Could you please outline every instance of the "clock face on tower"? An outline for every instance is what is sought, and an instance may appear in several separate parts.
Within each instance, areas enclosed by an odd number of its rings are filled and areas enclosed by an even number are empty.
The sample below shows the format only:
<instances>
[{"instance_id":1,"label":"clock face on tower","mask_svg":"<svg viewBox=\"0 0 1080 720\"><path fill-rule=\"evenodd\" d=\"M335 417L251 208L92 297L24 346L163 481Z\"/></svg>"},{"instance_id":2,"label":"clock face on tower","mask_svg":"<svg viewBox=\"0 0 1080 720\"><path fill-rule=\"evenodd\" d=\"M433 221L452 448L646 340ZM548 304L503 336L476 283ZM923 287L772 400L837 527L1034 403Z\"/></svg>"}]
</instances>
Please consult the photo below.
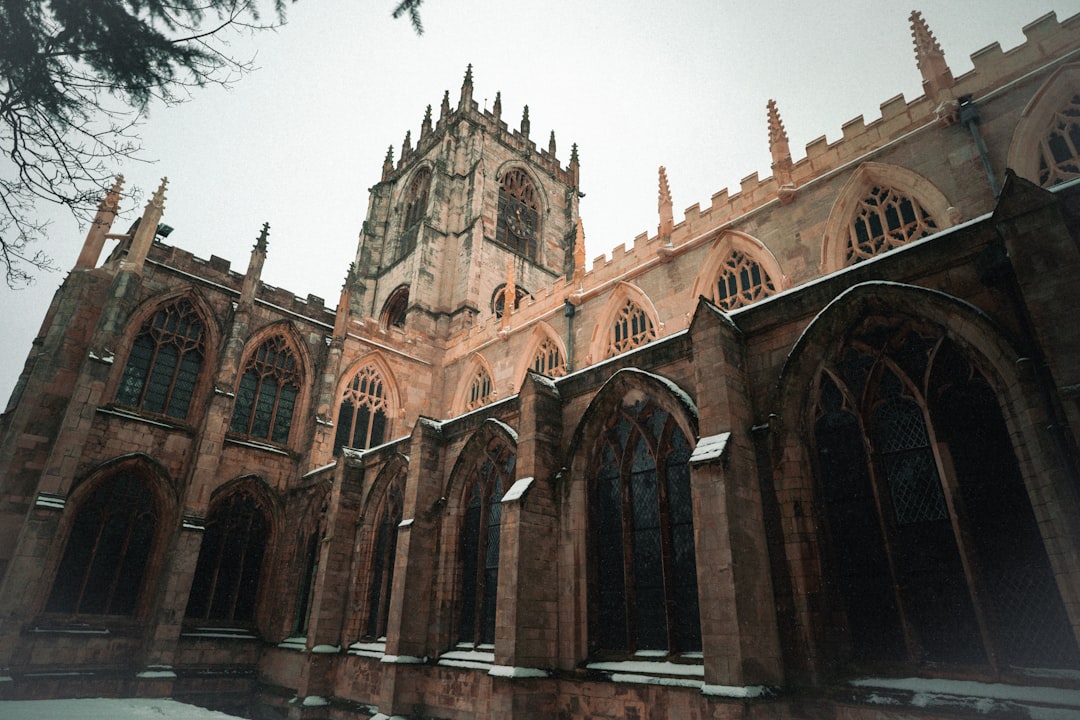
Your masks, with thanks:
<instances>
[{"instance_id":1,"label":"clock face on tower","mask_svg":"<svg viewBox=\"0 0 1080 720\"><path fill-rule=\"evenodd\" d=\"M499 197L499 212L496 239L503 244L535 261L537 247L536 238L539 222L539 215L535 189L529 176L521 168L513 168L504 175L500 184Z\"/></svg>"}]
</instances>

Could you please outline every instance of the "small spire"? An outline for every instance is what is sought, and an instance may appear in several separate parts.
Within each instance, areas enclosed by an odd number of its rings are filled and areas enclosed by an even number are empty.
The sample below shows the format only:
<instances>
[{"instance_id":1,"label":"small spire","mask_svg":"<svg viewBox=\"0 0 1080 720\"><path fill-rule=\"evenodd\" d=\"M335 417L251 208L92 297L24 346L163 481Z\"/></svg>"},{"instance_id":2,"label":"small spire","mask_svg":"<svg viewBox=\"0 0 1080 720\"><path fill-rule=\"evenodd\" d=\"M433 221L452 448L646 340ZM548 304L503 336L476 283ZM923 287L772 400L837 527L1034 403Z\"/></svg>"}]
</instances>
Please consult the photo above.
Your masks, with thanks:
<instances>
[{"instance_id":1,"label":"small spire","mask_svg":"<svg viewBox=\"0 0 1080 720\"><path fill-rule=\"evenodd\" d=\"M502 107L501 96L501 91L497 91L496 96L492 109L492 113L495 119L498 120L501 118Z\"/></svg>"},{"instance_id":2,"label":"small spire","mask_svg":"<svg viewBox=\"0 0 1080 720\"><path fill-rule=\"evenodd\" d=\"M529 138L530 129L529 110L528 105L525 105L521 122L520 132L525 138Z\"/></svg>"},{"instance_id":3,"label":"small spire","mask_svg":"<svg viewBox=\"0 0 1080 720\"><path fill-rule=\"evenodd\" d=\"M410 153L412 149L411 140L411 131L407 131L403 144L401 154L401 161L404 161L406 155Z\"/></svg>"},{"instance_id":4,"label":"small spire","mask_svg":"<svg viewBox=\"0 0 1080 720\"><path fill-rule=\"evenodd\" d=\"M254 247L254 251L263 253L264 254L267 252L269 231L270 226L268 222L264 222L260 233Z\"/></svg>"},{"instance_id":5,"label":"small spire","mask_svg":"<svg viewBox=\"0 0 1080 720\"><path fill-rule=\"evenodd\" d=\"M659 228L659 235L668 244L670 244L670 237L674 227L673 217L672 200L665 166L660 166L658 173L659 190L658 201L658 209L660 221Z\"/></svg>"},{"instance_id":6,"label":"small spire","mask_svg":"<svg viewBox=\"0 0 1080 720\"><path fill-rule=\"evenodd\" d=\"M791 156L788 136L782 120L778 111L775 100L770 99L767 104L767 110L769 141L769 146L773 164L785 161L791 162Z\"/></svg>"},{"instance_id":7,"label":"small spire","mask_svg":"<svg viewBox=\"0 0 1080 720\"><path fill-rule=\"evenodd\" d=\"M163 214L165 195L168 179L163 177L159 186L148 201L131 242L128 254L124 261L126 266L137 271L141 270L151 247Z\"/></svg>"},{"instance_id":8,"label":"small spire","mask_svg":"<svg viewBox=\"0 0 1080 720\"><path fill-rule=\"evenodd\" d=\"M473 85L472 64L468 64L464 80L461 88L461 92L459 102L458 109L463 111L468 110L472 101Z\"/></svg>"},{"instance_id":9,"label":"small spire","mask_svg":"<svg viewBox=\"0 0 1080 720\"><path fill-rule=\"evenodd\" d=\"M507 277L503 292L503 302L502 325L505 329L510 323L510 315L514 311L517 297L514 273L514 259L511 255L508 262Z\"/></svg>"},{"instance_id":10,"label":"small spire","mask_svg":"<svg viewBox=\"0 0 1080 720\"><path fill-rule=\"evenodd\" d=\"M552 130L549 137L548 152L551 157L554 158L556 154L556 143L555 134L553 130Z\"/></svg>"},{"instance_id":11,"label":"small spire","mask_svg":"<svg viewBox=\"0 0 1080 720\"><path fill-rule=\"evenodd\" d=\"M384 160L382 171L382 181L388 180L394 169L393 152L393 147L390 145Z\"/></svg>"},{"instance_id":12,"label":"small spire","mask_svg":"<svg viewBox=\"0 0 1080 720\"><path fill-rule=\"evenodd\" d=\"M954 86L955 82L945 59L943 50L919 11L912 11L910 19L918 69L922 75L924 92L935 101L944 100L941 96L944 91Z\"/></svg>"},{"instance_id":13,"label":"small spire","mask_svg":"<svg viewBox=\"0 0 1080 720\"><path fill-rule=\"evenodd\" d=\"M444 119L448 116L450 112L449 97L449 91L444 89L444 94L441 105L440 112L440 120Z\"/></svg>"},{"instance_id":14,"label":"small spire","mask_svg":"<svg viewBox=\"0 0 1080 720\"><path fill-rule=\"evenodd\" d=\"M569 172L571 176L571 185L575 187L579 186L579 178L580 166L578 152L578 145L573 142L571 150L571 155L568 167Z\"/></svg>"},{"instance_id":15,"label":"small spire","mask_svg":"<svg viewBox=\"0 0 1080 720\"><path fill-rule=\"evenodd\" d=\"M573 252L574 264L574 280L580 284L583 281L585 269L585 236L580 215L577 219Z\"/></svg>"},{"instance_id":16,"label":"small spire","mask_svg":"<svg viewBox=\"0 0 1080 720\"><path fill-rule=\"evenodd\" d=\"M423 138L430 134L432 130L432 106L428 103L424 118L422 122L421 133L420 137Z\"/></svg>"},{"instance_id":17,"label":"small spire","mask_svg":"<svg viewBox=\"0 0 1080 720\"><path fill-rule=\"evenodd\" d=\"M83 247L75 264L75 268L92 268L96 266L107 235L111 229L114 220L118 212L121 191L124 180L123 175L117 175L114 183L100 202L94 218L90 225Z\"/></svg>"},{"instance_id":18,"label":"small spire","mask_svg":"<svg viewBox=\"0 0 1080 720\"><path fill-rule=\"evenodd\" d=\"M357 266L355 262L351 262L349 266L343 286L352 286L358 281L359 277Z\"/></svg>"}]
</instances>

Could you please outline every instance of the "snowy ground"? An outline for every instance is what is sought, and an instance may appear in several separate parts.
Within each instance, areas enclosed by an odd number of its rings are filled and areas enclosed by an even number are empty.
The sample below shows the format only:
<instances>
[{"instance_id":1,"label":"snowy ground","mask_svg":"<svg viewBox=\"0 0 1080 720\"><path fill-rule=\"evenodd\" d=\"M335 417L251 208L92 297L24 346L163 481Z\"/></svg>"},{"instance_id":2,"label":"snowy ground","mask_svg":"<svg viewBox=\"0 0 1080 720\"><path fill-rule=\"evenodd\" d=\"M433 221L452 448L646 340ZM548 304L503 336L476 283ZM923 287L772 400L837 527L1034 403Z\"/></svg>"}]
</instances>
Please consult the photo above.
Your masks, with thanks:
<instances>
[{"instance_id":1,"label":"snowy ground","mask_svg":"<svg viewBox=\"0 0 1080 720\"><path fill-rule=\"evenodd\" d=\"M109 699L95 698L33 701L0 701L0 719L9 720L138 720L234 720L238 717L167 699Z\"/></svg>"}]
</instances>

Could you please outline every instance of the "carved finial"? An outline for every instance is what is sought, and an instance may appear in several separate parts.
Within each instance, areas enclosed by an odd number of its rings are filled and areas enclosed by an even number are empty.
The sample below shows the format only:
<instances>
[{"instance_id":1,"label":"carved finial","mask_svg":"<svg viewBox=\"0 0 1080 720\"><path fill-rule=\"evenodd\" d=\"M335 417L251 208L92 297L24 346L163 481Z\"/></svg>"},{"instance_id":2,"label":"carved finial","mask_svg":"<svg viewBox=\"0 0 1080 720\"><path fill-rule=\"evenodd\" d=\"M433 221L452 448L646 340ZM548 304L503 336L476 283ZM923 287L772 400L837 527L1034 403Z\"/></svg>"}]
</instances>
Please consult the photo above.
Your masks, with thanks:
<instances>
[{"instance_id":1,"label":"carved finial","mask_svg":"<svg viewBox=\"0 0 1080 720\"><path fill-rule=\"evenodd\" d=\"M554 158L556 154L556 145L555 134L553 130L552 130L549 137L548 152L551 157Z\"/></svg>"},{"instance_id":2,"label":"carved finial","mask_svg":"<svg viewBox=\"0 0 1080 720\"><path fill-rule=\"evenodd\" d=\"M76 263L75 268L92 268L96 266L107 235L118 212L121 191L124 180L123 175L117 175L113 184L99 203L97 211L88 231L84 244Z\"/></svg>"},{"instance_id":3,"label":"carved finial","mask_svg":"<svg viewBox=\"0 0 1080 720\"><path fill-rule=\"evenodd\" d=\"M769 146L773 163L791 159L788 136L782 120L778 111L775 100L770 99L767 104L768 129L769 137Z\"/></svg>"},{"instance_id":4,"label":"carved finial","mask_svg":"<svg viewBox=\"0 0 1080 720\"><path fill-rule=\"evenodd\" d=\"M933 100L938 101L945 99L940 96L944 91L954 86L955 82L946 61L941 47L919 11L912 11L910 19L918 69L922 75L924 92Z\"/></svg>"},{"instance_id":5,"label":"carved finial","mask_svg":"<svg viewBox=\"0 0 1080 720\"><path fill-rule=\"evenodd\" d=\"M573 252L574 262L574 281L580 284L583 280L585 271L585 236L580 215L577 219Z\"/></svg>"},{"instance_id":6,"label":"carved finial","mask_svg":"<svg viewBox=\"0 0 1080 720\"><path fill-rule=\"evenodd\" d=\"M575 187L579 186L579 178L580 166L578 154L578 145L573 142L571 150L571 155L568 167L571 177L571 185Z\"/></svg>"},{"instance_id":7,"label":"carved finial","mask_svg":"<svg viewBox=\"0 0 1080 720\"><path fill-rule=\"evenodd\" d=\"M659 177L659 185L658 208L660 221L659 228L659 236L666 241L666 244L670 244L670 237L674 227L672 203L672 199L665 167L660 165L658 173Z\"/></svg>"},{"instance_id":8,"label":"carved finial","mask_svg":"<svg viewBox=\"0 0 1080 720\"><path fill-rule=\"evenodd\" d=\"M254 250L265 254L267 251L269 230L270 226L268 222L264 222L262 228L254 246Z\"/></svg>"},{"instance_id":9,"label":"carved finial","mask_svg":"<svg viewBox=\"0 0 1080 720\"><path fill-rule=\"evenodd\" d=\"M359 277L357 267L355 262L351 262L349 265L345 280L343 287L350 287L358 281Z\"/></svg>"},{"instance_id":10,"label":"carved finial","mask_svg":"<svg viewBox=\"0 0 1080 720\"><path fill-rule=\"evenodd\" d=\"M492 109L492 113L496 120L500 119L502 110L501 91L497 91L496 96Z\"/></svg>"},{"instance_id":11,"label":"carved finial","mask_svg":"<svg viewBox=\"0 0 1080 720\"><path fill-rule=\"evenodd\" d=\"M412 149L411 140L411 131L407 131L404 139L401 154L401 161L404 161L406 155L410 153Z\"/></svg>"},{"instance_id":12,"label":"carved finial","mask_svg":"<svg viewBox=\"0 0 1080 720\"><path fill-rule=\"evenodd\" d=\"M511 314L515 308L517 296L514 273L514 259L512 255L508 260L507 277L503 292L503 303L502 326L505 328L509 326Z\"/></svg>"},{"instance_id":13,"label":"carved finial","mask_svg":"<svg viewBox=\"0 0 1080 720\"><path fill-rule=\"evenodd\" d=\"M530 128L531 126L529 118L529 110L528 105L524 105L523 114L520 128L520 132L525 138L529 138Z\"/></svg>"},{"instance_id":14,"label":"carved finial","mask_svg":"<svg viewBox=\"0 0 1080 720\"><path fill-rule=\"evenodd\" d=\"M161 183L148 201L133 237L127 255L123 263L126 267L137 271L141 271L158 229L159 224L163 214L165 195L168 179L163 177Z\"/></svg>"},{"instance_id":15,"label":"carved finial","mask_svg":"<svg viewBox=\"0 0 1080 720\"><path fill-rule=\"evenodd\" d=\"M148 207L152 206L158 209L163 209L164 207L165 194L168 182L168 177L163 177L159 186L152 196L148 203Z\"/></svg>"},{"instance_id":16,"label":"carved finial","mask_svg":"<svg viewBox=\"0 0 1080 720\"><path fill-rule=\"evenodd\" d=\"M382 181L388 180L394 169L393 150L392 146L388 146L388 150L384 160L382 171Z\"/></svg>"},{"instance_id":17,"label":"carved finial","mask_svg":"<svg viewBox=\"0 0 1080 720\"><path fill-rule=\"evenodd\" d=\"M449 91L445 90L441 105L440 114L440 120L444 119L448 116L450 112L449 97Z\"/></svg>"},{"instance_id":18,"label":"carved finial","mask_svg":"<svg viewBox=\"0 0 1080 720\"><path fill-rule=\"evenodd\" d=\"M421 129L421 138L425 137L431 133L432 129L432 106L428 103L426 110Z\"/></svg>"},{"instance_id":19,"label":"carved finial","mask_svg":"<svg viewBox=\"0 0 1080 720\"><path fill-rule=\"evenodd\" d=\"M461 91L458 110L467 110L472 102L473 83L472 66L470 63L467 68Z\"/></svg>"}]
</instances>

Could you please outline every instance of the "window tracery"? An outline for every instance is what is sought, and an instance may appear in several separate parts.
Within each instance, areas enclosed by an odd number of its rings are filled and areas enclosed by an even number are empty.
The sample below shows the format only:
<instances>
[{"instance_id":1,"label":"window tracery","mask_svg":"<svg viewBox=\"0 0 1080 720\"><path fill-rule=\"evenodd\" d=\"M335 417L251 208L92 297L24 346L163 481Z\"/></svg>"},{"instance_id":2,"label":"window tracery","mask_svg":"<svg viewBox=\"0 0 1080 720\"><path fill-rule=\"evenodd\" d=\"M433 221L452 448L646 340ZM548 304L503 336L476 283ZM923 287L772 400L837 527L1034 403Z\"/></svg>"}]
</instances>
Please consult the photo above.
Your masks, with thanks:
<instances>
[{"instance_id":1,"label":"window tracery","mask_svg":"<svg viewBox=\"0 0 1080 720\"><path fill-rule=\"evenodd\" d=\"M1041 140L1039 148L1039 184L1044 187L1049 187L1080 176L1080 94L1075 94L1066 105L1053 115L1049 131Z\"/></svg>"},{"instance_id":2,"label":"window tracery","mask_svg":"<svg viewBox=\"0 0 1080 720\"><path fill-rule=\"evenodd\" d=\"M559 346L552 338L548 337L541 342L533 356L532 369L537 373L551 377L560 377L566 374L566 364Z\"/></svg>"},{"instance_id":3,"label":"window tracery","mask_svg":"<svg viewBox=\"0 0 1080 720\"><path fill-rule=\"evenodd\" d=\"M609 339L608 357L613 356L645 344L656 338L656 330L646 311L630 299L627 299L618 312L611 329Z\"/></svg>"},{"instance_id":4,"label":"window tracery","mask_svg":"<svg viewBox=\"0 0 1080 720\"><path fill-rule=\"evenodd\" d=\"M845 260L846 265L854 264L886 251L934 233L938 228L937 223L915 198L888 187L877 185L859 202L849 226Z\"/></svg>"},{"instance_id":5,"label":"window tracery","mask_svg":"<svg viewBox=\"0 0 1080 720\"><path fill-rule=\"evenodd\" d=\"M591 576L589 643L593 653L655 651L672 653L700 650L701 638L689 466L691 448L685 435L672 416L645 398L619 407L597 440L595 477L589 493Z\"/></svg>"},{"instance_id":6,"label":"window tracery","mask_svg":"<svg viewBox=\"0 0 1080 720\"><path fill-rule=\"evenodd\" d=\"M776 289L775 283L768 273L757 261L740 250L733 250L723 265L716 287L716 302L723 309L732 310L751 303L775 293Z\"/></svg>"},{"instance_id":7,"label":"window tracery","mask_svg":"<svg viewBox=\"0 0 1080 720\"><path fill-rule=\"evenodd\" d=\"M537 236L539 228L539 203L534 185L528 174L522 168L510 168L504 175L500 184L496 236L498 242L535 261L537 254Z\"/></svg>"},{"instance_id":8,"label":"window tracery","mask_svg":"<svg viewBox=\"0 0 1080 720\"><path fill-rule=\"evenodd\" d=\"M389 409L385 394L384 381L376 366L368 365L359 370L343 391L338 413L334 449L335 454L344 446L361 449L373 447L384 443L389 419Z\"/></svg>"},{"instance_id":9,"label":"window tracery","mask_svg":"<svg viewBox=\"0 0 1080 720\"><path fill-rule=\"evenodd\" d=\"M512 482L516 456L512 447L500 438L493 438L488 443L483 455L469 471L461 536L462 579L461 592L461 612L458 631L459 641L475 645L495 643L496 607L501 521L501 500L504 492Z\"/></svg>"},{"instance_id":10,"label":"window tracery","mask_svg":"<svg viewBox=\"0 0 1080 720\"><path fill-rule=\"evenodd\" d=\"M153 544L159 513L148 483L137 473L121 470L98 485L80 505L77 511L46 607L46 611L82 615L114 615L129 616L135 614Z\"/></svg>"},{"instance_id":11,"label":"window tracery","mask_svg":"<svg viewBox=\"0 0 1080 720\"><path fill-rule=\"evenodd\" d=\"M491 402L494 398L494 385L491 377L486 368L482 367L478 367L475 371L470 381L464 411L467 412L476 409Z\"/></svg>"},{"instance_id":12,"label":"window tracery","mask_svg":"<svg viewBox=\"0 0 1080 720\"><path fill-rule=\"evenodd\" d=\"M148 412L179 419L186 418L201 368L205 351L204 329L201 319L189 301L179 300L157 311L141 328L132 345L116 396L117 403Z\"/></svg>"},{"instance_id":13,"label":"window tracery","mask_svg":"<svg viewBox=\"0 0 1080 720\"><path fill-rule=\"evenodd\" d=\"M249 623L254 620L262 566L269 534L269 523L257 501L249 492L241 490L232 493L212 507L207 519L185 616L193 619L239 623Z\"/></svg>"},{"instance_id":14,"label":"window tracery","mask_svg":"<svg viewBox=\"0 0 1080 720\"><path fill-rule=\"evenodd\" d=\"M231 432L280 443L287 443L293 415L301 384L301 374L296 356L283 336L277 335L263 342L248 358L237 390L230 428Z\"/></svg>"}]
</instances>

